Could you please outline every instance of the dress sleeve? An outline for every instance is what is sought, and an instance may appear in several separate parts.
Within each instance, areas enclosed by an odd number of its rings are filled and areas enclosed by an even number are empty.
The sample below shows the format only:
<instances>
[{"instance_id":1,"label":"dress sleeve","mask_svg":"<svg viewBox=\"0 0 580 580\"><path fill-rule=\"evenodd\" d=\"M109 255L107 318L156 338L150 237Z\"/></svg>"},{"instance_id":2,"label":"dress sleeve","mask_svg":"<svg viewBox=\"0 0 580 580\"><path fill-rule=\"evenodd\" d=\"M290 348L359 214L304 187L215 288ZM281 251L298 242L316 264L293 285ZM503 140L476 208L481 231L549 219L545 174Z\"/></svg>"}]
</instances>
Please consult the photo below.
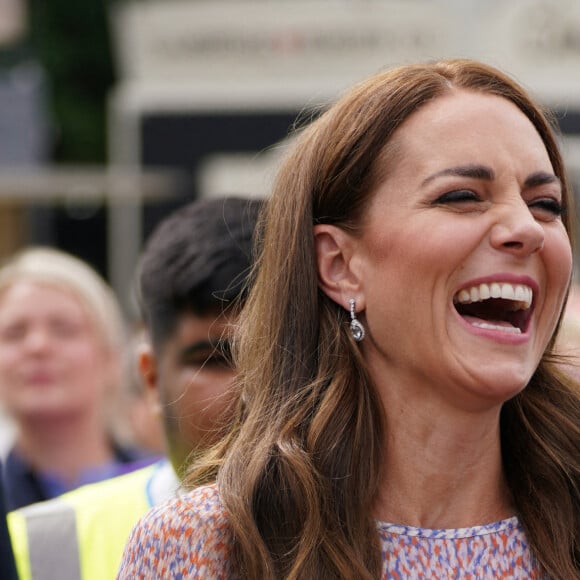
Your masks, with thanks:
<instances>
[{"instance_id":1,"label":"dress sleeve","mask_svg":"<svg viewBox=\"0 0 580 580\"><path fill-rule=\"evenodd\" d=\"M200 578L216 580L224 580L231 577L228 560L231 547L231 536L226 517L214 487L203 487L152 509L136 524L126 544L117 580L173 580L189 578Z\"/></svg>"}]
</instances>

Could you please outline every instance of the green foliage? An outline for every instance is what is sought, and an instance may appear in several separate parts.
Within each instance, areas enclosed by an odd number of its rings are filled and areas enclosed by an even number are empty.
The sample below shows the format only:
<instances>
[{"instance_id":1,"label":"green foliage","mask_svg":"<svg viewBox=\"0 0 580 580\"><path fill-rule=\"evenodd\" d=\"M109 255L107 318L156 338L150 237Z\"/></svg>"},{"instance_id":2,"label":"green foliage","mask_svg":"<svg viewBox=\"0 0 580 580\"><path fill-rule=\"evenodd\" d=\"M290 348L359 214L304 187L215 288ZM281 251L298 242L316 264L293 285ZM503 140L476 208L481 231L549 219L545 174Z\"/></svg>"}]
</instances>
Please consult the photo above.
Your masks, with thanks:
<instances>
[{"instance_id":1,"label":"green foliage","mask_svg":"<svg viewBox=\"0 0 580 580\"><path fill-rule=\"evenodd\" d=\"M106 98L115 80L109 24L109 9L112 2L105 0L29 0L30 52L44 67L48 78L49 106L54 129L52 159L58 162L98 163L106 160Z\"/></svg>"}]
</instances>

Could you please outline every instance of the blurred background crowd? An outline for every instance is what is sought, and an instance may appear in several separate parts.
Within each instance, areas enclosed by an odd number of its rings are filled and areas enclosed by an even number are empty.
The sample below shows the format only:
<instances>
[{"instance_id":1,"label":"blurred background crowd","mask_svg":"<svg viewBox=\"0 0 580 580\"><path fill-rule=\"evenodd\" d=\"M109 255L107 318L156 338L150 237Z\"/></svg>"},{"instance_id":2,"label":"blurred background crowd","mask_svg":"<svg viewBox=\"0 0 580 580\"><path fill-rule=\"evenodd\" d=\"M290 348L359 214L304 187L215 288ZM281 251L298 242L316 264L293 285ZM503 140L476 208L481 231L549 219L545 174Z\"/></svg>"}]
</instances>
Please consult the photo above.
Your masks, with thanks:
<instances>
[{"instance_id":1,"label":"blurred background crowd","mask_svg":"<svg viewBox=\"0 0 580 580\"><path fill-rule=\"evenodd\" d=\"M139 340L133 283L138 255L147 236L165 215L193 199L231 194L267 196L271 177L290 130L316 115L345 88L381 68L410 61L448 56L477 57L512 74L554 112L562 133L562 145L577 196L580 189L580 4L574 0L487 0L153 0L0 0L0 258L3 262L28 245L58 248L86 262L111 286L133 340L126 341L130 354ZM152 429L138 430L147 423L139 413L140 388L130 370L124 379L117 410L130 407L135 416L123 415L116 427L122 440L154 456L160 452L159 436ZM0 449L9 449L14 428L7 418L0 422ZM566 336L578 337L578 322L572 323ZM570 309L578 321L580 314L577 296Z\"/></svg>"}]
</instances>

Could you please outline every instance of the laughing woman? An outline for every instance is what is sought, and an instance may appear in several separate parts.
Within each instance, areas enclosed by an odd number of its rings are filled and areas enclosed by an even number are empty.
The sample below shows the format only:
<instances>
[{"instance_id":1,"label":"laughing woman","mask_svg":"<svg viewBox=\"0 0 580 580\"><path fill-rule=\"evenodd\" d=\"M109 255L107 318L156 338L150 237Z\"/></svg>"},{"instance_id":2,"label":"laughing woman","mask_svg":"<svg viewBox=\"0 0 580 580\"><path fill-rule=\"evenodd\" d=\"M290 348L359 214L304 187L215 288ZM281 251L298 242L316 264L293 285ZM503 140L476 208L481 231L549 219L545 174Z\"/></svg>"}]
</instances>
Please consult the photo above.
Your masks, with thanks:
<instances>
[{"instance_id":1,"label":"laughing woman","mask_svg":"<svg viewBox=\"0 0 580 580\"><path fill-rule=\"evenodd\" d=\"M194 490L148 514L135 529L126 550L119 578L289 578L293 579L460 578L553 578L565 580L580 577L580 400L571 380L560 373L552 351L571 276L571 193L553 131L547 117L511 79L499 71L474 61L455 60L400 67L363 81L305 129L281 170L263 223L263 247L256 279L239 331L237 349L240 396L239 413L228 438L190 475Z\"/></svg>"}]
</instances>

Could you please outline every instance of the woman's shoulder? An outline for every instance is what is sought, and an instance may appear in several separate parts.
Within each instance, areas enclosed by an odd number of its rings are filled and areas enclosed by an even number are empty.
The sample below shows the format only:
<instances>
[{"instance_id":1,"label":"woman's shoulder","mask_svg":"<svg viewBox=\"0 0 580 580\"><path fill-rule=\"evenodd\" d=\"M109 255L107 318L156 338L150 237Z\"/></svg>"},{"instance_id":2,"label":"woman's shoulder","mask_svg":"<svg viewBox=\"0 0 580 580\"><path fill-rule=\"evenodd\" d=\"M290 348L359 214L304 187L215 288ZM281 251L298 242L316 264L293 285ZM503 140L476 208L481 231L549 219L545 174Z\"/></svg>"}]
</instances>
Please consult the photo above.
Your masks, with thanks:
<instances>
[{"instance_id":1,"label":"woman's shoulder","mask_svg":"<svg viewBox=\"0 0 580 580\"><path fill-rule=\"evenodd\" d=\"M190 491L183 493L154 507L140 520L139 525L152 530L157 530L168 534L176 530L184 530L193 526L198 532L207 527L209 531L227 525L227 519L220 498L219 493L215 485L209 485L196 488Z\"/></svg>"},{"instance_id":2,"label":"woman's shoulder","mask_svg":"<svg viewBox=\"0 0 580 580\"><path fill-rule=\"evenodd\" d=\"M187 571L187 575L200 574L204 577L215 578L227 577L226 569L231 540L227 518L215 486L204 486L182 494L152 509L140 519L133 530L126 546L118 578L129 578L142 577L152 573L165 577L171 577L173 570Z\"/></svg>"},{"instance_id":3,"label":"woman's shoulder","mask_svg":"<svg viewBox=\"0 0 580 580\"><path fill-rule=\"evenodd\" d=\"M181 493L161 506L166 510L173 512L177 515L192 518L201 523L209 519L212 522L225 520L225 514L218 490L215 485L206 485L191 490L187 492Z\"/></svg>"}]
</instances>

